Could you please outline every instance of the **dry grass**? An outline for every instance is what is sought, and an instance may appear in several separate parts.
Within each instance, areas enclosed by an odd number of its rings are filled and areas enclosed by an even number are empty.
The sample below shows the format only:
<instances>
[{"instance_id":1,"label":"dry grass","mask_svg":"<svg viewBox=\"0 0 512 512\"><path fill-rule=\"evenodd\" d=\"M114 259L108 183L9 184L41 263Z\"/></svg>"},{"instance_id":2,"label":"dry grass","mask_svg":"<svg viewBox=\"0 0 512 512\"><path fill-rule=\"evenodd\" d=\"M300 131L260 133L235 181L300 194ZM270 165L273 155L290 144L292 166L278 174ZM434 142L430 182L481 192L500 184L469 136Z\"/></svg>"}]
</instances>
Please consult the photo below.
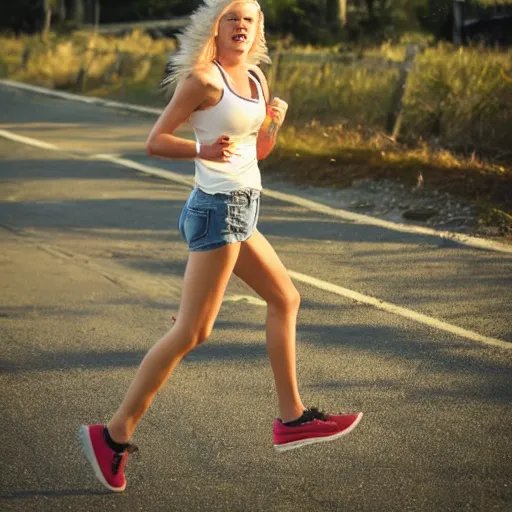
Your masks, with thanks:
<instances>
[{"instance_id":1,"label":"dry grass","mask_svg":"<svg viewBox=\"0 0 512 512\"><path fill-rule=\"evenodd\" d=\"M478 47L455 49L452 45L440 44L428 48L417 57L408 81L404 100L406 105L402 135L403 139L411 141L419 139L434 141L444 146L466 151L507 152L512 155L512 51L497 51ZM275 88L277 94L290 101L291 122L299 126L315 119L326 125L341 124L356 129L360 126L382 131L391 106L391 100L397 86L398 71L396 67L382 66L367 68L364 58L379 57L396 62L403 61L405 49L403 45L386 44L376 48L366 49L361 60L356 60L351 64L342 61L325 64L319 56L318 61L308 62L284 60L280 67Z\"/></svg>"},{"instance_id":2,"label":"dry grass","mask_svg":"<svg viewBox=\"0 0 512 512\"><path fill-rule=\"evenodd\" d=\"M111 85L115 91L117 82L123 81L125 87L135 84L145 83L146 87L149 81L156 80L156 71L160 79L168 56L175 46L173 42L168 40L155 41L143 33L136 31L123 38L106 37L77 32L70 38L62 38L53 34L47 45L34 38L26 38L18 40L4 38L0 40L0 57L7 75L12 79L58 89L77 89L77 82L81 68L85 72L86 80L84 88L88 92ZM24 51L28 59L24 63Z\"/></svg>"},{"instance_id":3,"label":"dry grass","mask_svg":"<svg viewBox=\"0 0 512 512\"><path fill-rule=\"evenodd\" d=\"M421 172L425 185L469 200L480 207L481 215L488 217L491 211L506 215L512 214L512 166L477 158L476 155L464 156L445 149L434 149L424 142L411 146L394 143L382 133L353 130L341 126L324 126L318 122L313 122L303 128L287 127L281 131L278 146L262 166L263 172L287 178L301 185L341 188L350 186L353 182L365 179L388 179L398 181L410 187L415 185Z\"/></svg>"},{"instance_id":4,"label":"dry grass","mask_svg":"<svg viewBox=\"0 0 512 512\"><path fill-rule=\"evenodd\" d=\"M406 129L416 136L428 137L432 136L442 140L443 144L466 149L475 148L488 151L499 150L512 151L512 51L501 52L479 47L455 49L450 45L440 45L435 48L430 48L417 58L414 70L408 83L406 99Z\"/></svg>"}]
</instances>

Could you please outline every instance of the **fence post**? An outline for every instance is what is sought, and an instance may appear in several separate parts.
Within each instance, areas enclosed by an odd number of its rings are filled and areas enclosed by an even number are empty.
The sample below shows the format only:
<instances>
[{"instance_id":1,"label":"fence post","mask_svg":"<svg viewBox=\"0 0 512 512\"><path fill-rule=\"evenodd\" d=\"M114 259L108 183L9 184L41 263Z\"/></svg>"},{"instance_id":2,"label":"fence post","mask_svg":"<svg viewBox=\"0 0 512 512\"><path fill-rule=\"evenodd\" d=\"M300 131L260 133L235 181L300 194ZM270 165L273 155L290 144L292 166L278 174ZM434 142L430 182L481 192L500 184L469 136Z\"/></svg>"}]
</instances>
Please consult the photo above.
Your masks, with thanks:
<instances>
[{"instance_id":1,"label":"fence post","mask_svg":"<svg viewBox=\"0 0 512 512\"><path fill-rule=\"evenodd\" d=\"M396 90L392 100L392 106L387 119L386 130L393 140L397 140L402 122L404 110L403 98L405 93L408 76L413 66L414 60L418 51L418 47L415 45L407 45L406 52L406 56L400 67L400 75Z\"/></svg>"},{"instance_id":2,"label":"fence post","mask_svg":"<svg viewBox=\"0 0 512 512\"><path fill-rule=\"evenodd\" d=\"M83 64L82 64L78 72L76 80L76 88L77 92L81 92L82 94L85 90L86 82L86 71Z\"/></svg>"},{"instance_id":3,"label":"fence post","mask_svg":"<svg viewBox=\"0 0 512 512\"><path fill-rule=\"evenodd\" d=\"M125 52L121 52L117 46L116 51L116 53L115 72L120 79L123 72L124 64L126 55Z\"/></svg>"},{"instance_id":4,"label":"fence post","mask_svg":"<svg viewBox=\"0 0 512 512\"><path fill-rule=\"evenodd\" d=\"M31 50L29 47L25 47L25 48L22 54L22 60L21 64L23 69L26 70L28 65L28 60L29 62L31 54Z\"/></svg>"}]
</instances>

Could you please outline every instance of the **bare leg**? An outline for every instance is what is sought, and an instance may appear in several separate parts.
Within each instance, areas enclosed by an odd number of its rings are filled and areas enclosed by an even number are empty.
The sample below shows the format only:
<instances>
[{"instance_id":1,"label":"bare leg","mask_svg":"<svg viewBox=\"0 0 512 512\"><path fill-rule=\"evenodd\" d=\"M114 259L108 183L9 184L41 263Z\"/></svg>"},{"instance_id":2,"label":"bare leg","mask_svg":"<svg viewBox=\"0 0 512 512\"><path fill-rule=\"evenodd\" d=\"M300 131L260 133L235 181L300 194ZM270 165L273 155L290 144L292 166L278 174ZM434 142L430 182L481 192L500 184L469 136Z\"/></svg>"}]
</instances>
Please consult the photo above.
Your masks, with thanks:
<instances>
[{"instance_id":1,"label":"bare leg","mask_svg":"<svg viewBox=\"0 0 512 512\"><path fill-rule=\"evenodd\" d=\"M107 426L111 436L118 443L128 442L141 418L150 405L154 397L181 359L194 348L208 338L221 305L224 293L240 250L240 243L228 245L212 251L190 253L184 279L184 284L179 312L175 326L151 348L143 360L120 406Z\"/></svg>"},{"instance_id":2,"label":"bare leg","mask_svg":"<svg viewBox=\"0 0 512 512\"><path fill-rule=\"evenodd\" d=\"M274 376L279 403L281 421L291 421L301 416L305 408L299 394L296 375L296 320L300 302L300 297L284 266L270 244L262 234L256 231L250 239L242 244L238 260L233 272L244 281L260 295L268 304L266 326L267 348Z\"/></svg>"}]
</instances>

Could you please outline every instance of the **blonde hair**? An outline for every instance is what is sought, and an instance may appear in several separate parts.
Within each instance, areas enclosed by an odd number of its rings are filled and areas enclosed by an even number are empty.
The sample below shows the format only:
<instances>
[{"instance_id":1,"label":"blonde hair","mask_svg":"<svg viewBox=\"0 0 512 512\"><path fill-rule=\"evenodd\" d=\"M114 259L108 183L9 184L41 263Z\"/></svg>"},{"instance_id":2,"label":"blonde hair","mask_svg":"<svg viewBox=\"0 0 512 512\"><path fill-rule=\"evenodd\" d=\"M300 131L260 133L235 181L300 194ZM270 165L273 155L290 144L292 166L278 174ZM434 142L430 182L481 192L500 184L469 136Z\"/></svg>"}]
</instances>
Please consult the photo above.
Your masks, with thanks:
<instances>
[{"instance_id":1,"label":"blonde hair","mask_svg":"<svg viewBox=\"0 0 512 512\"><path fill-rule=\"evenodd\" d=\"M161 87L166 87L192 72L194 68L211 62L217 57L217 51L215 38L217 34L220 19L231 4L238 3L250 3L256 5L259 9L258 27L255 41L249 53L248 58L249 63L254 64L264 63L270 64L264 30L264 15L257 0L204 0L203 4L191 15L191 23L177 36L179 43L179 49L170 56L166 69L167 74L160 84Z\"/></svg>"}]
</instances>

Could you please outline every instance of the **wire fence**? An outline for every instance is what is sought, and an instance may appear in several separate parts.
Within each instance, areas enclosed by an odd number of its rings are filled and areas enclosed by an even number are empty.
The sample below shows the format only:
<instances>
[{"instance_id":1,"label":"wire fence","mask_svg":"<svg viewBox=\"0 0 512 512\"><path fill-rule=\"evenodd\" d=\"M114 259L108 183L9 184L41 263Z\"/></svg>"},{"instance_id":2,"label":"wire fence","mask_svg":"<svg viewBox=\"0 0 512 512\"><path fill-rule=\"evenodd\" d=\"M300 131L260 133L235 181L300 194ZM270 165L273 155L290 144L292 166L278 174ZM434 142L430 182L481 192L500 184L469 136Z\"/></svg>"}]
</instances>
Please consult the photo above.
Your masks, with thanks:
<instances>
[{"instance_id":1,"label":"wire fence","mask_svg":"<svg viewBox=\"0 0 512 512\"><path fill-rule=\"evenodd\" d=\"M341 90L343 86L337 76L345 78L351 74L353 75L359 70L365 70L366 76L388 74L391 80L391 94L388 94L387 105L385 109L385 130L391 139L396 140L400 134L405 106L403 99L407 86L407 82L414 65L415 58L421 51L421 47L417 45L406 45L404 60L396 60L380 56L360 55L354 53L332 54L304 53L276 50L272 57L273 64L268 71L269 84L270 90L287 95L286 84L288 84L288 89L292 88L298 77L304 73L316 76L311 84L313 91L319 88L328 89L334 82Z\"/></svg>"}]
</instances>

